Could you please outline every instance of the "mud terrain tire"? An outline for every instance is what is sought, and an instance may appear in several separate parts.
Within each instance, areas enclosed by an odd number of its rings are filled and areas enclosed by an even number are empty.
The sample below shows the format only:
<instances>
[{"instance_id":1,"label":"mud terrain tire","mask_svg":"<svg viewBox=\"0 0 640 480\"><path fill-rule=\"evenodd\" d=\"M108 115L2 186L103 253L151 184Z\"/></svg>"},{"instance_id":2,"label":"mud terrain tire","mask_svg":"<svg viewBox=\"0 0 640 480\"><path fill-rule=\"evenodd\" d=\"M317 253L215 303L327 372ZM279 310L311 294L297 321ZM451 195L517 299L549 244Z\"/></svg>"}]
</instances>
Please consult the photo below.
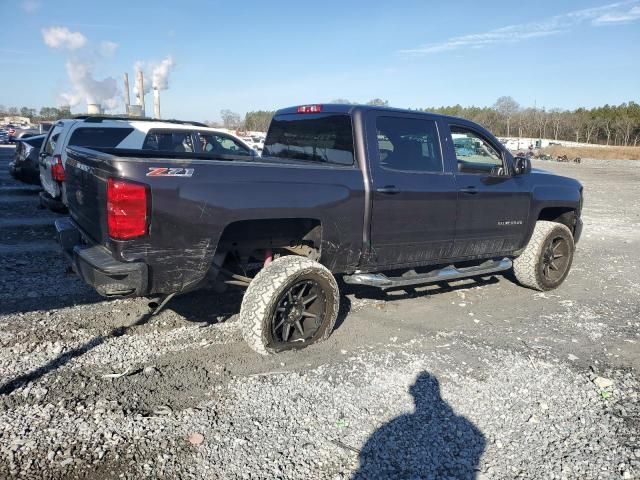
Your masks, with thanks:
<instances>
[{"instance_id":1,"label":"mud terrain tire","mask_svg":"<svg viewBox=\"0 0 640 480\"><path fill-rule=\"evenodd\" d=\"M331 272L321 264L305 257L295 256L284 256L273 261L257 274L249 286L242 301L239 321L244 339L252 349L261 354L265 355L289 349L298 349L328 338L334 327L339 309L339 291L337 283ZM295 342L280 342L273 322L279 322L285 312L276 321L277 311L285 310L295 316L296 311L291 305L287 305L289 292L306 282L315 290L317 299L311 302L319 302L316 310L322 312L311 326L311 337ZM298 301L313 298L312 293Z\"/></svg>"},{"instance_id":2,"label":"mud terrain tire","mask_svg":"<svg viewBox=\"0 0 640 480\"><path fill-rule=\"evenodd\" d=\"M556 288L564 281L570 270L575 247L571 231L563 224L547 221L537 221L533 233L523 253L513 261L513 270L518 282L524 286L541 291L548 291Z\"/></svg>"}]
</instances>

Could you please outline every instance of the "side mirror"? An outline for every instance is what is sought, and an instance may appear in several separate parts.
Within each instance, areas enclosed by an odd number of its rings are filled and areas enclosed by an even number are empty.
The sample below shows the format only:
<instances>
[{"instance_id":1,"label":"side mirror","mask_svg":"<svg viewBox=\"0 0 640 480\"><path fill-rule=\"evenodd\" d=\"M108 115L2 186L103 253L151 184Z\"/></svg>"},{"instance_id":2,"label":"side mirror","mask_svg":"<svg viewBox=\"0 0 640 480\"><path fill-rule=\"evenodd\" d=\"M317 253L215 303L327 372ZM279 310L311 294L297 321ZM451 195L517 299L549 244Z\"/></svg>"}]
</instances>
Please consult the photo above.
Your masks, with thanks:
<instances>
[{"instance_id":1,"label":"side mirror","mask_svg":"<svg viewBox=\"0 0 640 480\"><path fill-rule=\"evenodd\" d=\"M531 162L529 158L519 156L514 158L514 167L516 175L520 175L530 173L532 168Z\"/></svg>"}]
</instances>

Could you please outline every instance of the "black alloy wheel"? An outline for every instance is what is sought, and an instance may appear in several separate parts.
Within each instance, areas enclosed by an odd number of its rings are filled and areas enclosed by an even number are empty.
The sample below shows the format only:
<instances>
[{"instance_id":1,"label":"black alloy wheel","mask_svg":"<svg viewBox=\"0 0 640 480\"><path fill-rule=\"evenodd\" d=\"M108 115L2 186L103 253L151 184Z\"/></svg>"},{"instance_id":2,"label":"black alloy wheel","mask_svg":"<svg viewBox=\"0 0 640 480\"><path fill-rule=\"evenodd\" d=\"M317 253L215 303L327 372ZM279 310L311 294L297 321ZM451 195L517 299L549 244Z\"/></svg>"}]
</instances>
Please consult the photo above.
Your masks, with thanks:
<instances>
[{"instance_id":1,"label":"black alloy wheel","mask_svg":"<svg viewBox=\"0 0 640 480\"><path fill-rule=\"evenodd\" d=\"M326 293L319 283L311 279L304 279L295 283L283 292L277 302L271 320L271 347L277 350L281 350L300 347L313 340L325 320L326 310Z\"/></svg>"},{"instance_id":2,"label":"black alloy wheel","mask_svg":"<svg viewBox=\"0 0 640 480\"><path fill-rule=\"evenodd\" d=\"M571 260L570 253L571 246L563 236L555 236L548 240L544 250L542 261L542 273L548 283L556 283L564 277L568 269Z\"/></svg>"}]
</instances>

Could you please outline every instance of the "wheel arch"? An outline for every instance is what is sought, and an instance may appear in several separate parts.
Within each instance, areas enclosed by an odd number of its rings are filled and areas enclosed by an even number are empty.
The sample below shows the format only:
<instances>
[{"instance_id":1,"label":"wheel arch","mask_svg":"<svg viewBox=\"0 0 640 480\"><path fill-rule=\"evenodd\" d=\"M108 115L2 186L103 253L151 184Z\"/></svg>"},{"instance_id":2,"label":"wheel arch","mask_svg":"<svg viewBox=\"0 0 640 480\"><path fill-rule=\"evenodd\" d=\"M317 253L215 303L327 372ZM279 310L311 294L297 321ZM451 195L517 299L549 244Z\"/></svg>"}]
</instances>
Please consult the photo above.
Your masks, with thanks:
<instances>
[{"instance_id":1,"label":"wheel arch","mask_svg":"<svg viewBox=\"0 0 640 480\"><path fill-rule=\"evenodd\" d=\"M318 260L321 256L323 232L321 220L312 218L263 218L261 219L241 220L228 224L222 232L219 239L217 252L240 251L246 254L256 250L269 249L281 249L288 250L292 253Z\"/></svg>"},{"instance_id":2,"label":"wheel arch","mask_svg":"<svg viewBox=\"0 0 640 480\"><path fill-rule=\"evenodd\" d=\"M541 209L536 220L548 221L562 224L568 227L572 234L574 233L577 221L578 213L576 208L565 206L549 206Z\"/></svg>"}]
</instances>

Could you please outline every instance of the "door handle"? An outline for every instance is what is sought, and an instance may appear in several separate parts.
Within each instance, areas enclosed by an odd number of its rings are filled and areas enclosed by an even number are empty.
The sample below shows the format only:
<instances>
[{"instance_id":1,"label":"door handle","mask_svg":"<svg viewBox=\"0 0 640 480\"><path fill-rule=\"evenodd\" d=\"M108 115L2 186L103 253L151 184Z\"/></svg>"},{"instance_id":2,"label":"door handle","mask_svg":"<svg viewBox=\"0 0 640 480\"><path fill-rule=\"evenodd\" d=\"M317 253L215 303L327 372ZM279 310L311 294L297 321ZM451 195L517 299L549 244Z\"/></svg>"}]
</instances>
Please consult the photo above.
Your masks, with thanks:
<instances>
[{"instance_id":1,"label":"door handle","mask_svg":"<svg viewBox=\"0 0 640 480\"><path fill-rule=\"evenodd\" d=\"M387 194L396 194L400 192L399 188L394 185L386 185L386 186L375 189L378 193Z\"/></svg>"},{"instance_id":2,"label":"door handle","mask_svg":"<svg viewBox=\"0 0 640 480\"><path fill-rule=\"evenodd\" d=\"M473 195L477 194L478 192L477 188L473 186L471 186L464 188L460 189L460 192L468 194Z\"/></svg>"}]
</instances>

